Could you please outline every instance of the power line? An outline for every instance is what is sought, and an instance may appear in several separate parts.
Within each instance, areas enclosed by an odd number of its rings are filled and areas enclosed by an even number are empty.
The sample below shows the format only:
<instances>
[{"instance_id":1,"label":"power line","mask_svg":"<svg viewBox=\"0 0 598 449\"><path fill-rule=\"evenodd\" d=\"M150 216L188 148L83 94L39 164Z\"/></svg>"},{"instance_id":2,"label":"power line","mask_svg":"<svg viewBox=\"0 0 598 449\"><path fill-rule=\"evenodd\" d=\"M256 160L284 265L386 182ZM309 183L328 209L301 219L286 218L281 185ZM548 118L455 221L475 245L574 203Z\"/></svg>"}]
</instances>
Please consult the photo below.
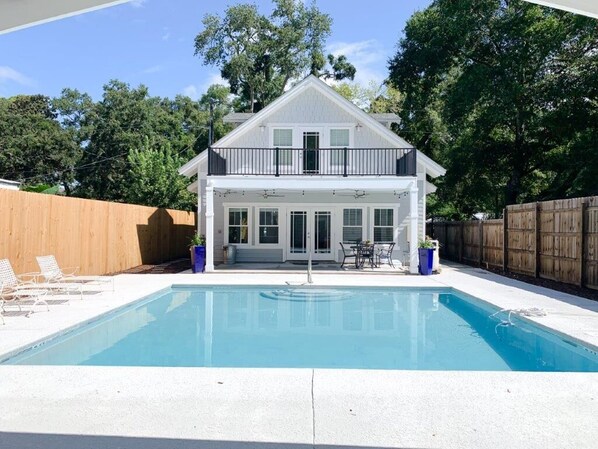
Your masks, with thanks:
<instances>
[{"instance_id":1,"label":"power line","mask_svg":"<svg viewBox=\"0 0 598 449\"><path fill-rule=\"evenodd\" d=\"M20 182L25 182L33 179L61 175L65 173L77 171L86 168L112 160L124 157L129 154L130 150L113 156L112 156L85 164L75 167L68 168L63 170L58 170L51 173L44 174L34 175L27 177L20 178ZM179 151L174 154L177 156L181 155L184 152L191 149L199 139L203 135L200 133L193 141L185 147Z\"/></svg>"}]
</instances>

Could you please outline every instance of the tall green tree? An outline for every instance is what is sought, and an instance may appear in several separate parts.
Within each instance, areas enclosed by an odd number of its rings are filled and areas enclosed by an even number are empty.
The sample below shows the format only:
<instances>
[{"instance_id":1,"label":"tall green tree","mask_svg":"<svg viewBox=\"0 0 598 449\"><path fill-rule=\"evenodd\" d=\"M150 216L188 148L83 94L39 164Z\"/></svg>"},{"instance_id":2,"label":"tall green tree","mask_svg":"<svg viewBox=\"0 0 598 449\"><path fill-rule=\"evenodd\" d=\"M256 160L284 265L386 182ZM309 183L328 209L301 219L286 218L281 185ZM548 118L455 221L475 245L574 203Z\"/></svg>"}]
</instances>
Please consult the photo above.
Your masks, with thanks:
<instances>
[{"instance_id":1,"label":"tall green tree","mask_svg":"<svg viewBox=\"0 0 598 449\"><path fill-rule=\"evenodd\" d=\"M132 88L126 84L118 81L112 81L105 86L102 100L96 103L84 122L89 134L89 140L83 151L83 156L78 171L79 188L77 193L82 196L92 198L117 201L126 201L132 182L130 171L130 162L128 158L130 149L142 147L147 137L159 149L169 143L174 153L186 161L197 153L196 142L202 135L206 136L205 119L200 110L198 103L184 97L177 97L174 101L150 96L146 87Z\"/></svg>"},{"instance_id":2,"label":"tall green tree","mask_svg":"<svg viewBox=\"0 0 598 449\"><path fill-rule=\"evenodd\" d=\"M158 207L170 208L182 210L192 210L196 201L196 196L187 190L188 180L182 176L178 174L178 169L186 161L173 151L168 143L157 146L146 137L142 146L138 148L134 148L129 152L128 159L130 166L129 172L131 180L127 190L125 201L132 203Z\"/></svg>"},{"instance_id":3,"label":"tall green tree","mask_svg":"<svg viewBox=\"0 0 598 449\"><path fill-rule=\"evenodd\" d=\"M292 80L300 78L310 73L325 77L340 79L354 77L355 69L344 56L329 56L328 61L330 67L326 69L327 60L324 54L324 44L330 33L332 18L318 9L314 2L307 6L301 0L273 0L274 9L269 16L262 15L255 4L240 4L228 7L222 17L214 14L207 14L203 20L203 30L195 37L195 54L201 58L204 64L219 67L222 77L229 82L231 92L240 96L242 109L252 112L258 111L282 94Z\"/></svg>"},{"instance_id":4,"label":"tall green tree","mask_svg":"<svg viewBox=\"0 0 598 449\"><path fill-rule=\"evenodd\" d=\"M593 169L578 172L591 156L592 136L596 136L596 60L598 56L598 29L594 20L516 0L435 0L429 8L417 13L409 20L396 54L390 62L390 79L405 95L401 133L424 152L445 164L449 170L439 190L440 199L453 205L455 214L464 216L481 210L498 214L505 204L575 194L591 193L596 188L587 183ZM577 163L571 158L576 151L586 159ZM577 186L574 190L562 185L563 178Z\"/></svg>"},{"instance_id":5,"label":"tall green tree","mask_svg":"<svg viewBox=\"0 0 598 449\"><path fill-rule=\"evenodd\" d=\"M48 97L40 95L24 95L6 99L0 99L0 177L8 179L21 181L29 185L44 183L51 185L61 184L68 192L74 179L74 168L81 155L80 149L72 135L62 128L56 119L57 114Z\"/></svg>"}]
</instances>

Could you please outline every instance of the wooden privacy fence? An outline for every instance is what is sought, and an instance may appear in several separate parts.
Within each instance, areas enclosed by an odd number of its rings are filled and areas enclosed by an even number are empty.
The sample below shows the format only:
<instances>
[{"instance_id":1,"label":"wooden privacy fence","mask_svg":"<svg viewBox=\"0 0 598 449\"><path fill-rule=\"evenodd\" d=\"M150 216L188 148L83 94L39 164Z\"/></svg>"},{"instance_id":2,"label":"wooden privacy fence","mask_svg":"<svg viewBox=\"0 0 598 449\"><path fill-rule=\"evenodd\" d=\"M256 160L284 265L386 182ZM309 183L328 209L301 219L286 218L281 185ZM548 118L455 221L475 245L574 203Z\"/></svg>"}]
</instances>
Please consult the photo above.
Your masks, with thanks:
<instances>
[{"instance_id":1,"label":"wooden privacy fence","mask_svg":"<svg viewBox=\"0 0 598 449\"><path fill-rule=\"evenodd\" d=\"M448 259L489 268L495 268L537 277L598 289L598 197L588 197L508 206L505 210L503 219L479 221L429 223L427 233L441 242L441 255Z\"/></svg>"},{"instance_id":2,"label":"wooden privacy fence","mask_svg":"<svg viewBox=\"0 0 598 449\"><path fill-rule=\"evenodd\" d=\"M38 271L35 256L54 254L61 266L80 267L81 274L105 274L120 271L144 264L153 264L189 256L187 244L195 229L195 213L125 204L6 190L0 189L0 259L8 258L17 273Z\"/></svg>"}]
</instances>

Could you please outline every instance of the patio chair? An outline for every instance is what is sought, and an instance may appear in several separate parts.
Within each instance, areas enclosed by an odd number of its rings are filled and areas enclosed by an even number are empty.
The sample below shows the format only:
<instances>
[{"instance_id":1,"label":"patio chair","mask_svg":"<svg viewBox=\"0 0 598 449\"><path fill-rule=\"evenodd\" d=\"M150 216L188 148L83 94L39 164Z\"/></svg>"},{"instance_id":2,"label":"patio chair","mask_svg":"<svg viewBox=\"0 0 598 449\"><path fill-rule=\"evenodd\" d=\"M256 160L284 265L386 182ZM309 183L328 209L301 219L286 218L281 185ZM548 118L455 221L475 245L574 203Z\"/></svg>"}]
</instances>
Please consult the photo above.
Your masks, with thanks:
<instances>
[{"instance_id":1,"label":"patio chair","mask_svg":"<svg viewBox=\"0 0 598 449\"><path fill-rule=\"evenodd\" d=\"M84 276L76 275L79 267L61 269L53 255L46 256L37 256L36 258L40 269L40 273L46 282L52 283L54 282L67 283L76 283L98 285L102 285L111 284L112 290L114 292L114 278L105 276Z\"/></svg>"},{"instance_id":2,"label":"patio chair","mask_svg":"<svg viewBox=\"0 0 598 449\"><path fill-rule=\"evenodd\" d=\"M22 309L21 304L25 302L29 305L29 312L25 315L28 317L33 313L35 305L44 304L49 312L49 306L45 299L48 290L36 288L19 288L20 282L14 273L7 259L0 260L0 307L4 315L6 306L13 305L17 306L20 312ZM34 286L36 285L27 283L26 286ZM2 323L5 323L3 315L2 317ZM32 301L32 304L28 304Z\"/></svg>"},{"instance_id":3,"label":"patio chair","mask_svg":"<svg viewBox=\"0 0 598 449\"><path fill-rule=\"evenodd\" d=\"M386 263L393 268L395 268L392 258L392 253L396 242L392 242L391 244L387 245L383 245L379 248L376 256L377 260L378 266L382 265L382 263Z\"/></svg>"},{"instance_id":4,"label":"patio chair","mask_svg":"<svg viewBox=\"0 0 598 449\"><path fill-rule=\"evenodd\" d=\"M371 268L377 267L376 260L376 247L374 243L364 245L366 244L360 244L359 247L358 252L360 260L359 263L359 267L362 268L364 267L366 261L368 261Z\"/></svg>"},{"instance_id":5,"label":"patio chair","mask_svg":"<svg viewBox=\"0 0 598 449\"><path fill-rule=\"evenodd\" d=\"M38 282L39 273L26 273L19 276L16 275L8 259L0 259L0 280L3 284L5 292L11 296L15 297L22 296L32 296L31 290L39 290L45 292L44 296L48 293L66 293L70 295L70 293L78 293L83 300L82 292L82 288L78 285L59 283Z\"/></svg>"},{"instance_id":6,"label":"patio chair","mask_svg":"<svg viewBox=\"0 0 598 449\"><path fill-rule=\"evenodd\" d=\"M341 268L343 268L346 260L351 258L353 259L355 264L357 265L358 261L357 259L358 255L356 251L353 249L347 249L342 242L339 242L341 249L343 253L343 261L341 265Z\"/></svg>"}]
</instances>

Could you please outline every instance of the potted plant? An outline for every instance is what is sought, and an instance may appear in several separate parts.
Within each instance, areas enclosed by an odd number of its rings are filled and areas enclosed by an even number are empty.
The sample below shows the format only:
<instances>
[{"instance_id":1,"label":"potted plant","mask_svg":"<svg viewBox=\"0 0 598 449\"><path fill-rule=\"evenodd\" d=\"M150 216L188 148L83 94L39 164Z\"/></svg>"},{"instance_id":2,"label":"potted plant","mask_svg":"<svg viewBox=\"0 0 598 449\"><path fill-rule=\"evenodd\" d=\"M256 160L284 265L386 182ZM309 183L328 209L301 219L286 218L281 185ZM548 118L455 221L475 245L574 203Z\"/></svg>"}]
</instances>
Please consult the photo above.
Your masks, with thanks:
<instances>
[{"instance_id":1,"label":"potted plant","mask_svg":"<svg viewBox=\"0 0 598 449\"><path fill-rule=\"evenodd\" d=\"M205 260L206 252L205 241L205 237L199 233L195 233L190 240L189 246L191 255L192 269L193 273L197 273L204 272L205 268Z\"/></svg>"},{"instance_id":2,"label":"potted plant","mask_svg":"<svg viewBox=\"0 0 598 449\"><path fill-rule=\"evenodd\" d=\"M431 275L433 270L433 259L435 248L434 244L431 239L427 238L423 240L420 240L418 244L419 264L419 273L422 275Z\"/></svg>"}]
</instances>

